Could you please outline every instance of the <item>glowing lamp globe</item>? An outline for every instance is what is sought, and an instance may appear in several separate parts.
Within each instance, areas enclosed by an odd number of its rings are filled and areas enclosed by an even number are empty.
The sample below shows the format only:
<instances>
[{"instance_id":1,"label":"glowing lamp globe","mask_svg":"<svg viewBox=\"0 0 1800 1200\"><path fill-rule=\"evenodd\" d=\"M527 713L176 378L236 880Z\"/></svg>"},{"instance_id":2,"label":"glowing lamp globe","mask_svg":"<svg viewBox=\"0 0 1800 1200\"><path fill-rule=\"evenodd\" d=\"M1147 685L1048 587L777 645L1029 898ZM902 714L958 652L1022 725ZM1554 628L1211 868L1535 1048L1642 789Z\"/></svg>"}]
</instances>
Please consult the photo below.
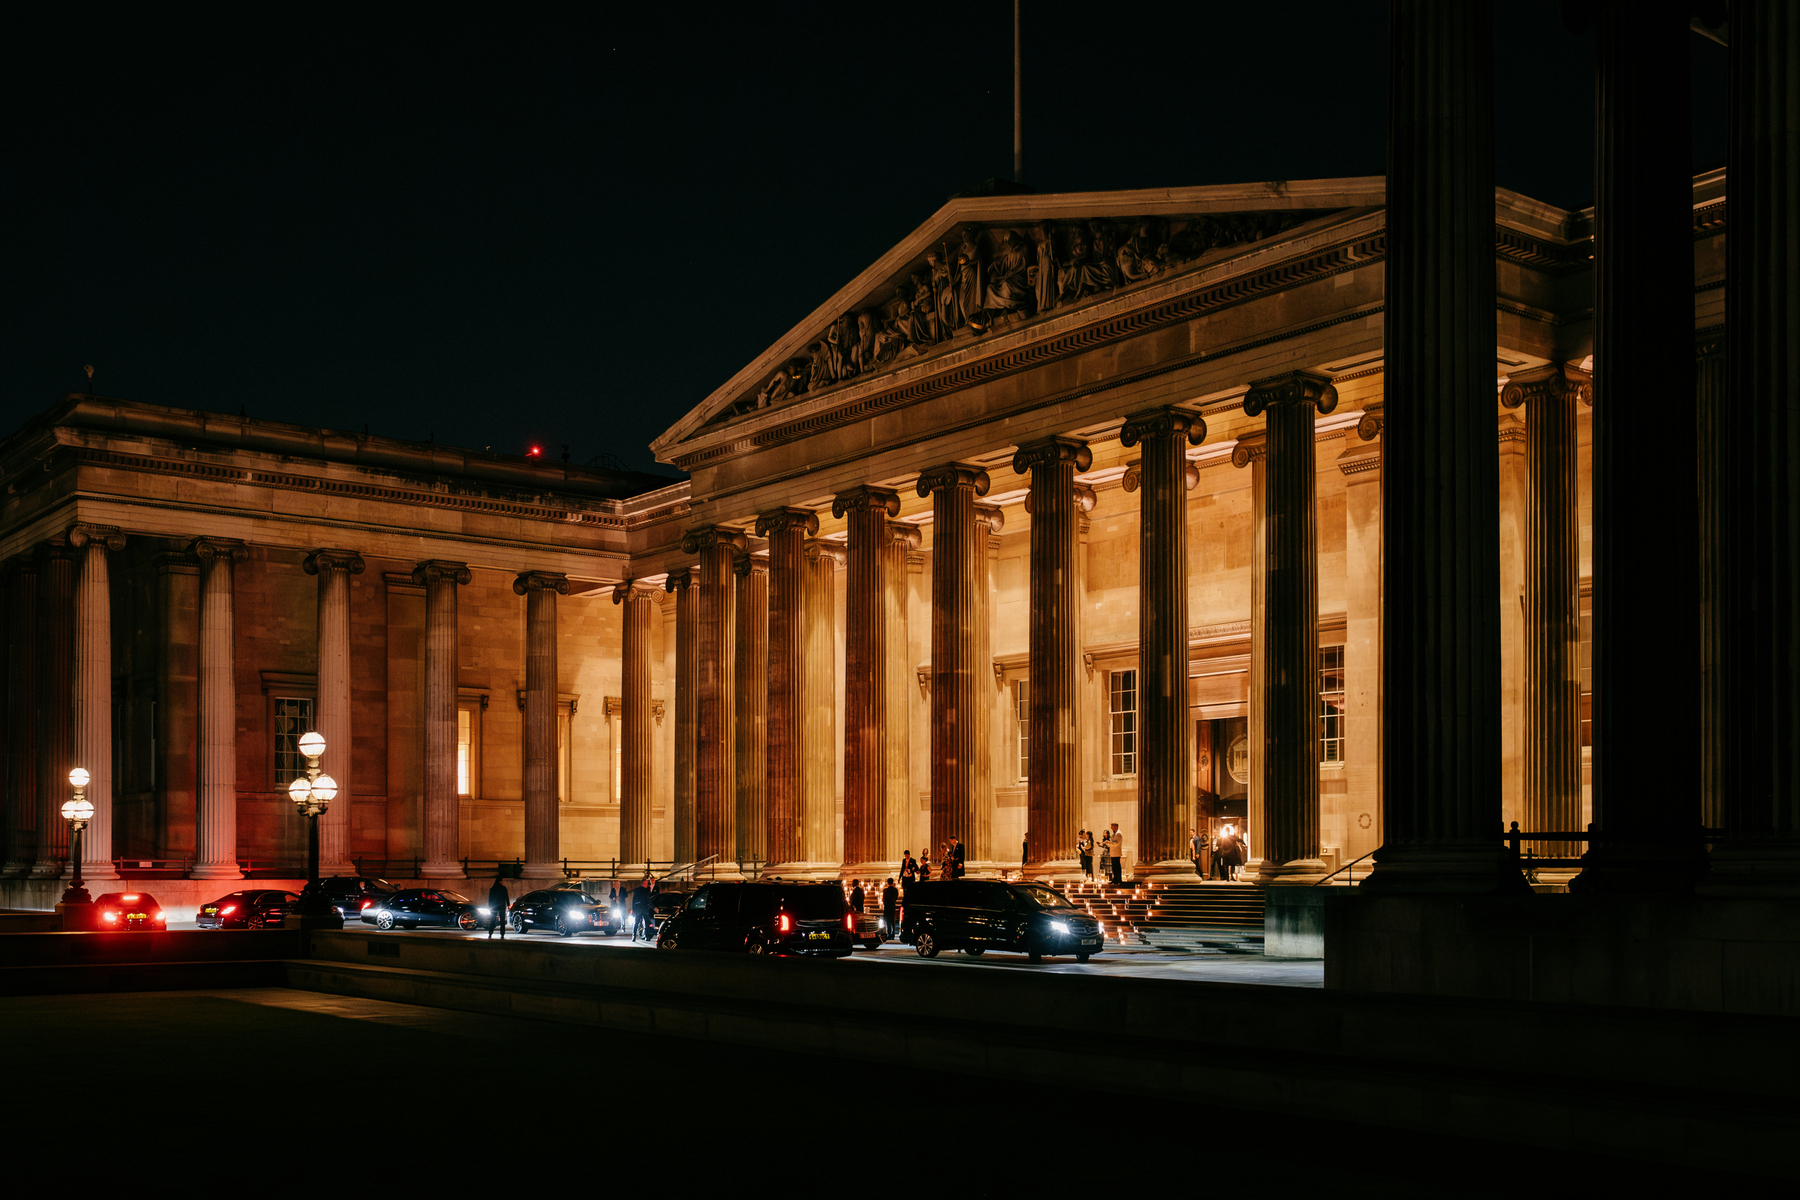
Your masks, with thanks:
<instances>
[{"instance_id":1,"label":"glowing lamp globe","mask_svg":"<svg viewBox=\"0 0 1800 1200\"><path fill-rule=\"evenodd\" d=\"M314 799L321 802L328 802L334 799L338 790L337 782L330 776L321 774L311 785L311 794Z\"/></svg>"},{"instance_id":2,"label":"glowing lamp globe","mask_svg":"<svg viewBox=\"0 0 1800 1200\"><path fill-rule=\"evenodd\" d=\"M306 778L296 778L290 784L287 789L291 800L300 806L304 806L310 799L311 793L311 784Z\"/></svg>"},{"instance_id":3,"label":"glowing lamp globe","mask_svg":"<svg viewBox=\"0 0 1800 1200\"><path fill-rule=\"evenodd\" d=\"M64 803L61 809L62 816L68 821L87 821L93 817L95 810L91 802L84 799L76 800L72 799Z\"/></svg>"},{"instance_id":4,"label":"glowing lamp globe","mask_svg":"<svg viewBox=\"0 0 1800 1200\"><path fill-rule=\"evenodd\" d=\"M317 731L308 731L299 739L298 748L301 754L309 758L321 757L326 752L326 741Z\"/></svg>"},{"instance_id":5,"label":"glowing lamp globe","mask_svg":"<svg viewBox=\"0 0 1800 1200\"><path fill-rule=\"evenodd\" d=\"M69 772L68 779L71 785L77 789L84 789L90 784L90 775L88 771L77 766Z\"/></svg>"}]
</instances>

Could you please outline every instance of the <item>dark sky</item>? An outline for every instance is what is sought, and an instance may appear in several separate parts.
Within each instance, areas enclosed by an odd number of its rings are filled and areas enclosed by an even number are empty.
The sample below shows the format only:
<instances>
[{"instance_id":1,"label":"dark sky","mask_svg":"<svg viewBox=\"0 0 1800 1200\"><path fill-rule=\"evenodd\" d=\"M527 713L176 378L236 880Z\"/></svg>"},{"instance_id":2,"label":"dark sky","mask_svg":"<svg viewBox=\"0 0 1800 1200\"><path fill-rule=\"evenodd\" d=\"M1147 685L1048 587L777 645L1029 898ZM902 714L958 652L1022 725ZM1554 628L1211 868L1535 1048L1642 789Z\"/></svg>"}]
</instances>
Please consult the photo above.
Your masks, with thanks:
<instances>
[{"instance_id":1,"label":"dark sky","mask_svg":"<svg viewBox=\"0 0 1800 1200\"><path fill-rule=\"evenodd\" d=\"M0 425L8 431L82 383L81 364L94 362L101 394L511 452L539 443L580 463L608 451L633 468L652 468L646 444L951 196L1011 168L1011 5L1002 0L907 5L285 6L55 6L54 15L0 26L0 216ZM1094 5L1025 0L1025 177L1043 192L1380 174L1385 155L1385 4L1378 0ZM1554 0L1499 1L1496 26L1498 182L1558 205L1583 206L1592 196L1592 39L1565 32ZM1723 162L1724 50L1695 37L1695 167Z\"/></svg>"}]
</instances>

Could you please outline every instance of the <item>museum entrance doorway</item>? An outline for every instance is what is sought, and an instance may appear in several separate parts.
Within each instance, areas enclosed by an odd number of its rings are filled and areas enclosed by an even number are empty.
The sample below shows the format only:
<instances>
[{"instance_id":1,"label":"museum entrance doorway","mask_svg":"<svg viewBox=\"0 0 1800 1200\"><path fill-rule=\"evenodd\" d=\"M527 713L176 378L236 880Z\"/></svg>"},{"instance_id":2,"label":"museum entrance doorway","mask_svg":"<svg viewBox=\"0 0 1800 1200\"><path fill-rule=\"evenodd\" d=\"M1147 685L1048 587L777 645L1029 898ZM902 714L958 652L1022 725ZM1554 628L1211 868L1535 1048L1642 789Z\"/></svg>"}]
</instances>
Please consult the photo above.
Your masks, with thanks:
<instances>
[{"instance_id":1,"label":"museum entrance doorway","mask_svg":"<svg viewBox=\"0 0 1800 1200\"><path fill-rule=\"evenodd\" d=\"M1196 718L1194 756L1196 785L1192 826L1205 837L1208 847L1217 839L1220 828L1228 824L1240 830L1245 826L1248 810L1249 750L1247 717ZM1208 877L1217 877L1209 860L1205 869Z\"/></svg>"}]
</instances>

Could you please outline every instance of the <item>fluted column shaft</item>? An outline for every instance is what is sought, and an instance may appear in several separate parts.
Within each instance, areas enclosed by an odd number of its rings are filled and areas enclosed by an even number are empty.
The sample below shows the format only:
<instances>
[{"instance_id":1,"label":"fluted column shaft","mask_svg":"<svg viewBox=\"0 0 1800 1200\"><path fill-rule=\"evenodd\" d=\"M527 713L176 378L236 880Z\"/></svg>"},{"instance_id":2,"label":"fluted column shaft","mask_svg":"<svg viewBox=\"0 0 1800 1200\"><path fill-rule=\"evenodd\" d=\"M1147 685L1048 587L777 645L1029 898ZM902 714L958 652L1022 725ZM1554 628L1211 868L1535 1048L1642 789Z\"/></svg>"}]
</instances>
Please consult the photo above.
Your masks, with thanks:
<instances>
[{"instance_id":1,"label":"fluted column shaft","mask_svg":"<svg viewBox=\"0 0 1800 1200\"><path fill-rule=\"evenodd\" d=\"M1522 824L1529 831L1580 831L1582 827L1580 717L1579 534L1579 485L1576 407L1588 385L1585 374L1554 366L1511 376L1501 396L1504 406L1525 408L1527 491L1525 509L1525 620L1523 720L1525 725ZM1537 843L1531 847L1538 855L1568 854L1568 843Z\"/></svg>"},{"instance_id":2,"label":"fluted column shaft","mask_svg":"<svg viewBox=\"0 0 1800 1200\"><path fill-rule=\"evenodd\" d=\"M69 797L68 772L76 764L75 707L77 636L76 592L77 552L68 537L59 537L37 548L37 757L35 771L37 791L37 861L32 871L34 877L55 878L63 873L69 851L69 828L59 809Z\"/></svg>"},{"instance_id":3,"label":"fluted column shaft","mask_svg":"<svg viewBox=\"0 0 1800 1200\"><path fill-rule=\"evenodd\" d=\"M885 863L896 863L902 850L909 849L909 832L916 799L911 777L911 722L916 686L916 666L910 642L910 578L909 555L922 545L922 533L916 524L893 521L886 524L887 586L885 593L888 662L885 680L887 696L885 708L887 774L885 796Z\"/></svg>"},{"instance_id":4,"label":"fluted column shaft","mask_svg":"<svg viewBox=\"0 0 1800 1200\"><path fill-rule=\"evenodd\" d=\"M804 861L803 794L807 741L817 733L807 728L804 707L806 673L805 576L804 544L808 535L817 531L817 516L811 510L794 508L764 514L757 522L757 532L768 539L769 555L767 640L766 761L766 810L765 845L769 864L791 864Z\"/></svg>"},{"instance_id":5,"label":"fluted column shaft","mask_svg":"<svg viewBox=\"0 0 1800 1200\"><path fill-rule=\"evenodd\" d=\"M1716 830L1724 825L1725 766L1723 736L1730 697L1724 688L1727 633L1724 624L1731 607L1722 570L1725 544L1733 532L1727 523L1729 466L1722 457L1725 423L1731 417L1724 331L1716 328L1701 336L1696 348L1696 454L1700 540L1699 577L1701 627L1700 672L1700 805L1702 825Z\"/></svg>"},{"instance_id":6,"label":"fluted column shaft","mask_svg":"<svg viewBox=\"0 0 1800 1200\"><path fill-rule=\"evenodd\" d=\"M1614 2L1598 5L1593 460L1593 799L1595 826L1605 839L1590 850L1575 890L1658 891L1688 888L1699 868L1699 754L1668 754L1663 724L1642 719L1643 697L1664 696L1678 725L1699 717L1698 501L1691 474L1672 487L1665 454L1670 431L1693 429L1693 207L1691 173L1682 148L1690 146L1689 9L1671 2ZM1741 227L1733 178L1733 228Z\"/></svg>"},{"instance_id":7,"label":"fluted column shaft","mask_svg":"<svg viewBox=\"0 0 1800 1200\"><path fill-rule=\"evenodd\" d=\"M672 852L676 862L695 862L699 667L698 663L698 588L694 586L692 569L671 571L665 586L676 599L676 627L675 735L672 828Z\"/></svg>"},{"instance_id":8,"label":"fluted column shaft","mask_svg":"<svg viewBox=\"0 0 1800 1200\"><path fill-rule=\"evenodd\" d=\"M1246 724L1248 771L1245 829L1249 851L1245 874L1255 876L1265 838L1263 765L1266 747L1263 669L1266 655L1268 558L1267 514L1267 437L1265 429L1239 435L1233 448L1232 463L1238 469L1250 470L1251 537L1248 556L1250 579L1250 654Z\"/></svg>"},{"instance_id":9,"label":"fluted column shaft","mask_svg":"<svg viewBox=\"0 0 1800 1200\"><path fill-rule=\"evenodd\" d=\"M514 592L525 597L526 650L523 783L525 850L524 876L528 878L562 879L560 861L560 814L558 806L558 596L567 594L569 584L563 574L534 571L520 574L513 583Z\"/></svg>"},{"instance_id":10,"label":"fluted column shaft","mask_svg":"<svg viewBox=\"0 0 1800 1200\"><path fill-rule=\"evenodd\" d=\"M202 538L193 543L191 551L201 562L200 660L199 681L199 791L196 814L194 878L242 878L237 858L237 750L235 737L237 721L234 658L234 564L246 554L244 543L227 539Z\"/></svg>"},{"instance_id":11,"label":"fluted column shaft","mask_svg":"<svg viewBox=\"0 0 1800 1200\"><path fill-rule=\"evenodd\" d=\"M1494 421L1494 217L1491 6L1487 3L1440 4L1429 0L1391 0L1384 450L1383 712L1384 840L1367 887L1424 892L1497 890L1524 886L1497 842L1501 813L1501 762L1498 474Z\"/></svg>"},{"instance_id":12,"label":"fluted column shaft","mask_svg":"<svg viewBox=\"0 0 1800 1200\"><path fill-rule=\"evenodd\" d=\"M76 669L74 721L75 764L86 768L91 778L86 794L95 811L81 839L81 874L86 880L105 881L118 878L113 862L112 691L112 648L108 552L123 549L125 539L115 526L78 525L70 530L69 540L81 558L75 598Z\"/></svg>"},{"instance_id":13,"label":"fluted column shaft","mask_svg":"<svg viewBox=\"0 0 1800 1200\"><path fill-rule=\"evenodd\" d=\"M986 654L987 544L990 528L986 518L978 516L976 499L989 491L986 471L955 462L920 474L918 494L933 498L931 677L930 713L931 787L930 853L935 858L944 842L954 836L964 843L969 861L988 858L986 831L990 805L989 716L993 703L992 669Z\"/></svg>"},{"instance_id":14,"label":"fluted column shaft","mask_svg":"<svg viewBox=\"0 0 1800 1200\"><path fill-rule=\"evenodd\" d=\"M835 498L833 516L847 517L845 663L844 863L848 867L888 861L897 850L887 847L890 735L888 719L891 640L896 637L890 594L893 566L889 518L899 514L899 495L885 489L861 487Z\"/></svg>"},{"instance_id":15,"label":"fluted column shaft","mask_svg":"<svg viewBox=\"0 0 1800 1200\"><path fill-rule=\"evenodd\" d=\"M768 559L741 553L736 559L736 691L737 859L746 864L766 860L767 828L767 802L768 604Z\"/></svg>"},{"instance_id":16,"label":"fluted column shaft","mask_svg":"<svg viewBox=\"0 0 1800 1200\"><path fill-rule=\"evenodd\" d=\"M1322 378L1298 373L1252 388L1244 403L1248 415L1264 414L1267 433L1265 621L1261 666L1262 695L1252 700L1263 708L1263 836L1258 877L1273 883L1322 874L1319 822L1319 683L1315 412L1329 412L1336 404L1336 389Z\"/></svg>"},{"instance_id":17,"label":"fluted column shaft","mask_svg":"<svg viewBox=\"0 0 1800 1200\"><path fill-rule=\"evenodd\" d=\"M457 588L470 582L472 575L464 563L432 560L417 564L412 573L413 582L424 584L426 595L424 720L423 823L425 861L419 869L430 878L462 877L464 873L459 856L461 804L457 786L459 653Z\"/></svg>"},{"instance_id":18,"label":"fluted column shaft","mask_svg":"<svg viewBox=\"0 0 1800 1200\"><path fill-rule=\"evenodd\" d=\"M837 817L837 763L838 727L835 660L836 640L835 571L844 551L840 545L810 539L804 548L803 601L806 644L803 707L806 730L801 797L802 853L807 864L839 864Z\"/></svg>"},{"instance_id":19,"label":"fluted column shaft","mask_svg":"<svg viewBox=\"0 0 1800 1200\"><path fill-rule=\"evenodd\" d=\"M1202 442L1207 429L1198 415L1178 409L1164 408L1133 415L1121 430L1123 444L1142 447L1136 483L1141 493L1139 556L1139 648L1137 742L1138 806L1137 859L1144 865L1177 862L1187 869L1187 818L1192 794L1191 725L1188 704L1188 578L1186 497L1198 474L1186 461L1185 446Z\"/></svg>"},{"instance_id":20,"label":"fluted column shaft","mask_svg":"<svg viewBox=\"0 0 1800 1200\"><path fill-rule=\"evenodd\" d=\"M736 855L735 669L736 599L735 556L746 547L743 533L709 525L688 532L683 541L683 551L700 555L697 649L698 687L696 710L697 777L696 786L696 861L712 858L734 864Z\"/></svg>"},{"instance_id":21,"label":"fluted column shaft","mask_svg":"<svg viewBox=\"0 0 1800 1200\"><path fill-rule=\"evenodd\" d=\"M1092 489L1077 488L1074 475L1092 463L1088 445L1076 439L1052 437L1022 444L1012 460L1015 473L1031 475L1027 504L1030 516L1028 667L1028 761L1026 842L1032 866L1065 859L1079 829L1080 805L1077 657L1077 559L1081 510L1092 506Z\"/></svg>"},{"instance_id":22,"label":"fluted column shaft","mask_svg":"<svg viewBox=\"0 0 1800 1200\"><path fill-rule=\"evenodd\" d=\"M319 550L306 557L304 569L318 578L317 617L317 692L313 723L327 744L322 767L338 784L337 798L318 820L320 869L324 875L349 873L353 868L349 856L349 834L353 793L353 718L351 692L350 576L362 573L366 566L360 554L349 550Z\"/></svg>"},{"instance_id":23,"label":"fluted column shaft","mask_svg":"<svg viewBox=\"0 0 1800 1200\"><path fill-rule=\"evenodd\" d=\"M38 626L37 615L38 565L29 555L20 555L8 564L6 577L7 595L6 627L8 644L7 681L7 844L4 871L11 874L30 870L39 859L37 847L39 824L37 785L38 727Z\"/></svg>"},{"instance_id":24,"label":"fluted column shaft","mask_svg":"<svg viewBox=\"0 0 1800 1200\"><path fill-rule=\"evenodd\" d=\"M621 729L622 735L620 817L620 858L628 864L647 863L652 857L654 762L654 722L652 688L652 625L657 613L658 593L627 583L614 589L613 599L622 609L621 697Z\"/></svg>"},{"instance_id":25,"label":"fluted column shaft","mask_svg":"<svg viewBox=\"0 0 1800 1200\"><path fill-rule=\"evenodd\" d=\"M1800 272L1800 153L1795 114L1800 107L1800 13L1779 0L1740 0L1731 7L1729 178L1731 233L1727 239L1726 308L1729 419L1718 420L1721 519L1716 557L1723 611L1719 626L1719 751L1723 824L1728 838L1714 847L1712 883L1776 897L1800 895Z\"/></svg>"}]
</instances>

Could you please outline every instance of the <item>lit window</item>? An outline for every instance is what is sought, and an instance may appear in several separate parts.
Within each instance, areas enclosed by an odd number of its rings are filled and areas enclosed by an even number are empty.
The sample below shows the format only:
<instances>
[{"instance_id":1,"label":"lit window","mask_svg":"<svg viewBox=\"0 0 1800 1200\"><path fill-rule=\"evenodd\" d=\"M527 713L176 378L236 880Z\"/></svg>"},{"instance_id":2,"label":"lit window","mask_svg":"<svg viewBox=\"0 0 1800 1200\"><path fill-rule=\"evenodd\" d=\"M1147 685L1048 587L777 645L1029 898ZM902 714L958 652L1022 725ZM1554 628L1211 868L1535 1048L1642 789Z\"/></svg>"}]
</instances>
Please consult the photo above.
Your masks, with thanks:
<instances>
[{"instance_id":1,"label":"lit window","mask_svg":"<svg viewBox=\"0 0 1800 1200\"><path fill-rule=\"evenodd\" d=\"M1343 763L1345 758L1345 661L1344 646L1339 645L1320 648L1320 661L1321 763Z\"/></svg>"},{"instance_id":2,"label":"lit window","mask_svg":"<svg viewBox=\"0 0 1800 1200\"><path fill-rule=\"evenodd\" d=\"M470 795L472 720L470 712L466 709L458 708L457 795L466 797Z\"/></svg>"},{"instance_id":3,"label":"lit window","mask_svg":"<svg viewBox=\"0 0 1800 1200\"><path fill-rule=\"evenodd\" d=\"M1027 679L1014 680L1015 710L1017 733L1017 779L1022 782L1028 781L1030 761L1029 754L1030 715L1029 694L1029 683Z\"/></svg>"},{"instance_id":4,"label":"lit window","mask_svg":"<svg viewBox=\"0 0 1800 1200\"><path fill-rule=\"evenodd\" d=\"M481 784L482 721L484 700L478 697L459 698L457 717L457 795L462 798L477 798Z\"/></svg>"},{"instance_id":5,"label":"lit window","mask_svg":"<svg viewBox=\"0 0 1800 1200\"><path fill-rule=\"evenodd\" d=\"M1115 776L1127 776L1136 774L1136 740L1137 694L1135 669L1109 672L1110 745L1111 757L1111 774Z\"/></svg>"},{"instance_id":6,"label":"lit window","mask_svg":"<svg viewBox=\"0 0 1800 1200\"><path fill-rule=\"evenodd\" d=\"M297 747L303 733L313 730L314 712L314 699L307 697L292 697L276 696L271 698L273 717L273 737L275 782L278 787L285 787L286 783L305 774L306 760Z\"/></svg>"},{"instance_id":7,"label":"lit window","mask_svg":"<svg viewBox=\"0 0 1800 1200\"><path fill-rule=\"evenodd\" d=\"M570 796L571 752L572 748L570 735L571 715L568 704L559 704L558 721L558 747L557 794L559 802L568 802Z\"/></svg>"}]
</instances>

